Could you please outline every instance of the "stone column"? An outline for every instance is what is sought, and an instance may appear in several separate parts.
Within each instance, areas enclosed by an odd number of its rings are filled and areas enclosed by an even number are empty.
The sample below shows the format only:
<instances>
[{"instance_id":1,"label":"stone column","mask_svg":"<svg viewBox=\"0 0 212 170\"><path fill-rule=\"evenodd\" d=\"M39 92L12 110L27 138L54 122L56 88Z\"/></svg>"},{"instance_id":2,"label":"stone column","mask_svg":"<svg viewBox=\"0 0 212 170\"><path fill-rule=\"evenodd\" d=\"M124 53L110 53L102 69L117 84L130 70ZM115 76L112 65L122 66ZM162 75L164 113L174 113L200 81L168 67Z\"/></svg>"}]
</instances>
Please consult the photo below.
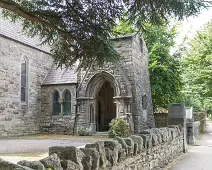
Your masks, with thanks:
<instances>
[{"instance_id":1,"label":"stone column","mask_svg":"<svg viewBox=\"0 0 212 170\"><path fill-rule=\"evenodd\" d=\"M187 127L186 125L187 129L187 140L188 144L193 145L195 144L194 128L194 118L193 113L193 109L192 107L190 108L186 108L186 123Z\"/></svg>"},{"instance_id":2,"label":"stone column","mask_svg":"<svg viewBox=\"0 0 212 170\"><path fill-rule=\"evenodd\" d=\"M73 134L76 135L77 135L77 126L80 113L80 109L79 111L80 107L80 102L77 102L75 106L76 107L75 110L76 108L75 117L74 125Z\"/></svg>"},{"instance_id":3,"label":"stone column","mask_svg":"<svg viewBox=\"0 0 212 170\"><path fill-rule=\"evenodd\" d=\"M59 98L59 102L61 106L61 111L59 115L61 115L62 116L64 112L64 104L63 106L64 102L64 98Z\"/></svg>"},{"instance_id":4,"label":"stone column","mask_svg":"<svg viewBox=\"0 0 212 170\"><path fill-rule=\"evenodd\" d=\"M124 101L122 96L116 96L114 97L113 98L114 102L116 105L116 118L124 118L122 117L127 115L124 114L125 105L124 107Z\"/></svg>"},{"instance_id":5,"label":"stone column","mask_svg":"<svg viewBox=\"0 0 212 170\"><path fill-rule=\"evenodd\" d=\"M125 98L125 112L127 120L128 124L129 122L130 130L131 134L134 134L134 124L132 114L132 99L130 96L129 98Z\"/></svg>"},{"instance_id":6,"label":"stone column","mask_svg":"<svg viewBox=\"0 0 212 170\"><path fill-rule=\"evenodd\" d=\"M96 131L96 121L95 118L96 120L95 115L95 109L94 100L90 100L89 109L89 130L91 133L95 133Z\"/></svg>"}]
</instances>

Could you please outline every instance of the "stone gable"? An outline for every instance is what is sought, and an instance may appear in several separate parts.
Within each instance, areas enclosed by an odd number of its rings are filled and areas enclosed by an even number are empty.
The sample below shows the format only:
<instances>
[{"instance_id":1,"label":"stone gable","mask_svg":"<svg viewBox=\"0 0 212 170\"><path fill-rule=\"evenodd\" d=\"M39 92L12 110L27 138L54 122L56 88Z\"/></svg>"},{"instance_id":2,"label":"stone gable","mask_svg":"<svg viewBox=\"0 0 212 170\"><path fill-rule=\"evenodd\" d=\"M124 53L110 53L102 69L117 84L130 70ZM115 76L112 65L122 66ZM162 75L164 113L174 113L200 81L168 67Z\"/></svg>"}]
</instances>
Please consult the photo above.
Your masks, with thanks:
<instances>
[{"instance_id":1,"label":"stone gable","mask_svg":"<svg viewBox=\"0 0 212 170\"><path fill-rule=\"evenodd\" d=\"M152 103L148 69L148 60L147 49L145 45L144 41L135 36L130 37L125 37L118 39L114 40L115 44L115 48L122 58L119 62L113 64L111 63L106 64L103 68L90 69L89 71L82 71L78 73L78 82L80 82L77 92L77 99L79 110L79 119L78 126L84 126L88 128L89 126L97 126L95 124L97 120L94 120L91 125L91 116L97 117L98 111L97 95L99 92L99 90L106 80L108 81L114 89L114 95L112 99L115 104L116 109L116 113L114 114L114 118L120 117L127 120L131 123L133 131L137 133L141 130L154 127L154 121ZM143 96L146 96L146 100L147 105L145 109L143 107ZM92 114L90 110L94 110ZM105 115L107 111L105 108Z\"/></svg>"}]
</instances>

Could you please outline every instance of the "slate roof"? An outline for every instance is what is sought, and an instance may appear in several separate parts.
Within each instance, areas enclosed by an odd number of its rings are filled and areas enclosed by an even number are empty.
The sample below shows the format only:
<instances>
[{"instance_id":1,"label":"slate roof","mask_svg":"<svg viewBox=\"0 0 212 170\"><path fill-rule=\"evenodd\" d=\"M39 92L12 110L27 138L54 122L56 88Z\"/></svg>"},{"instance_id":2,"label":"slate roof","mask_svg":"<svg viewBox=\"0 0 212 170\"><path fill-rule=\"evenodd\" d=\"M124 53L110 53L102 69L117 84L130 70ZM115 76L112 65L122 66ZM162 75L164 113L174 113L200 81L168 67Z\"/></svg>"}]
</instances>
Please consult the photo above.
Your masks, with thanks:
<instances>
[{"instance_id":1,"label":"slate roof","mask_svg":"<svg viewBox=\"0 0 212 170\"><path fill-rule=\"evenodd\" d=\"M28 37L22 33L22 27L20 23L13 23L8 20L5 19L0 16L0 35L10 38L14 40L30 46L45 52L50 53L50 49L49 47L44 45L39 45L41 44L41 40L37 37L32 38ZM1 13L1 8L0 10L0 15Z\"/></svg>"},{"instance_id":2,"label":"slate roof","mask_svg":"<svg viewBox=\"0 0 212 170\"><path fill-rule=\"evenodd\" d=\"M73 84L77 83L77 77L76 68L57 68L57 67L54 63L52 67L49 71L49 72L46 77L42 85L47 85L64 84Z\"/></svg>"}]
</instances>

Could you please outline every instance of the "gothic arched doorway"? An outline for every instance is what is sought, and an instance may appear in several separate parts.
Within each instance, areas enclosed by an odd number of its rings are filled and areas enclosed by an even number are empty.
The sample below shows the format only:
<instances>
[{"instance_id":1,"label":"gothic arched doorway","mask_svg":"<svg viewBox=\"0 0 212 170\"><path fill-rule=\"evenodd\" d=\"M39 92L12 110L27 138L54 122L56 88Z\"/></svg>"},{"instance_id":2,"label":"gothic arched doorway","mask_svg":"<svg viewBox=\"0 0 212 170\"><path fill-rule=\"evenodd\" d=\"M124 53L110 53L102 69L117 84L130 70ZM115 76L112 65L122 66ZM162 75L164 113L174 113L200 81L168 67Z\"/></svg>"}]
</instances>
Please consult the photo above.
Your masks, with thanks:
<instances>
[{"instance_id":1,"label":"gothic arched doorway","mask_svg":"<svg viewBox=\"0 0 212 170\"><path fill-rule=\"evenodd\" d=\"M113 104L114 90L109 81L105 81L99 90L96 95L96 130L99 131L108 131L109 129L109 124L113 118L114 119L116 116L116 108L114 102Z\"/></svg>"}]
</instances>

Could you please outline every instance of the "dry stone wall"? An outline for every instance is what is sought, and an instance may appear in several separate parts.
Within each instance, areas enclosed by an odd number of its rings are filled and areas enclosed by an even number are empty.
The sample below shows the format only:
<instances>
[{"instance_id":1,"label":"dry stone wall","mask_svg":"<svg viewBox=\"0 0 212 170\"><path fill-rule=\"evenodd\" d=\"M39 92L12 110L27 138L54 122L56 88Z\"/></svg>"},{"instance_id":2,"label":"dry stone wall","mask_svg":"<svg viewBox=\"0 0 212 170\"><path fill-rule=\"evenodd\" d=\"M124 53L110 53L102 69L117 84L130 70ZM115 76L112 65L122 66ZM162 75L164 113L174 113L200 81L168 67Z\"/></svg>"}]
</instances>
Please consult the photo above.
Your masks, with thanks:
<instances>
[{"instance_id":1,"label":"dry stone wall","mask_svg":"<svg viewBox=\"0 0 212 170\"><path fill-rule=\"evenodd\" d=\"M194 137L197 138L199 137L200 133L200 121L198 121L194 122L194 126L193 124L194 128Z\"/></svg>"},{"instance_id":2,"label":"dry stone wall","mask_svg":"<svg viewBox=\"0 0 212 170\"><path fill-rule=\"evenodd\" d=\"M201 133L204 133L206 129L206 118L207 116L205 112L195 112L194 115L194 121L200 121L200 124L199 129Z\"/></svg>"},{"instance_id":3,"label":"dry stone wall","mask_svg":"<svg viewBox=\"0 0 212 170\"><path fill-rule=\"evenodd\" d=\"M168 113L154 113L155 122L155 126L158 128L163 127L167 127L167 121Z\"/></svg>"},{"instance_id":4,"label":"dry stone wall","mask_svg":"<svg viewBox=\"0 0 212 170\"><path fill-rule=\"evenodd\" d=\"M22 161L18 162L18 165L12 164L6 161L0 160L0 167L8 168L9 166L16 167L22 170L32 169L43 170L46 168L51 167L57 170L98 170L102 169L121 170L142 170L157 170L162 169L176 157L182 153L183 149L183 130L181 126L176 125L164 128L157 128L149 129L144 131L138 135L134 135L127 138L120 138L118 137L113 140L103 141L96 142L91 144L87 144L84 148L78 148L71 146L62 147L58 146L53 147L49 148L49 154L50 156L46 158L39 161Z\"/></svg>"},{"instance_id":5,"label":"dry stone wall","mask_svg":"<svg viewBox=\"0 0 212 170\"><path fill-rule=\"evenodd\" d=\"M205 124L205 120L204 113L197 113L195 114L194 115L194 120L187 119L186 122L186 132L187 143L190 145L195 145L195 142L199 135L202 131L203 128L204 130ZM167 127L167 123L168 113L154 113L155 123L156 127L159 128L163 127Z\"/></svg>"}]
</instances>

